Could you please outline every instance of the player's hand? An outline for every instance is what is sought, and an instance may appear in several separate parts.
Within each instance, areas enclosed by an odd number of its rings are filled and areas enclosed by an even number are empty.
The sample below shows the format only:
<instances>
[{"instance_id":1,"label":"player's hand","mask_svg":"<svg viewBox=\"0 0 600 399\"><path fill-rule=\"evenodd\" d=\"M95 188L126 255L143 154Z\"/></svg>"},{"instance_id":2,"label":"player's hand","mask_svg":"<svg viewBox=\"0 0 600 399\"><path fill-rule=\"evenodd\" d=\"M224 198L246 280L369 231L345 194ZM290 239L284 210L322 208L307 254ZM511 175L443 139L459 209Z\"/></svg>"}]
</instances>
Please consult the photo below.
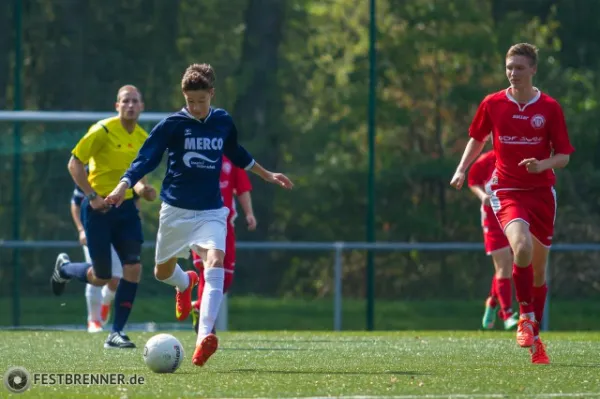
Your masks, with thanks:
<instances>
[{"instance_id":1,"label":"player's hand","mask_svg":"<svg viewBox=\"0 0 600 399\"><path fill-rule=\"evenodd\" d=\"M81 229L83 230L79 231L79 243L82 245L87 245L87 240L85 232L85 230Z\"/></svg>"},{"instance_id":2,"label":"player's hand","mask_svg":"<svg viewBox=\"0 0 600 399\"><path fill-rule=\"evenodd\" d=\"M248 225L248 229L249 231L253 231L256 229L257 223L256 219L254 215L250 214L251 215L246 215L246 220Z\"/></svg>"},{"instance_id":3,"label":"player's hand","mask_svg":"<svg viewBox=\"0 0 600 399\"><path fill-rule=\"evenodd\" d=\"M139 196L147 201L151 202L155 200L157 196L157 193L153 186L149 185L146 185L142 184L141 187L135 186L137 187L136 192Z\"/></svg>"},{"instance_id":4,"label":"player's hand","mask_svg":"<svg viewBox=\"0 0 600 399\"><path fill-rule=\"evenodd\" d=\"M128 184L125 182L120 182L110 194L106 198L106 202L111 205L115 205L117 208L121 205L124 200L126 191L128 188Z\"/></svg>"},{"instance_id":5,"label":"player's hand","mask_svg":"<svg viewBox=\"0 0 600 399\"><path fill-rule=\"evenodd\" d=\"M280 186L287 189L292 189L293 185L292 181L286 176L284 174L278 173L271 173L266 180L272 183Z\"/></svg>"},{"instance_id":6,"label":"player's hand","mask_svg":"<svg viewBox=\"0 0 600 399\"><path fill-rule=\"evenodd\" d=\"M462 188L465 178L465 174L464 172L456 171L450 183L450 185L458 190Z\"/></svg>"},{"instance_id":7,"label":"player's hand","mask_svg":"<svg viewBox=\"0 0 600 399\"><path fill-rule=\"evenodd\" d=\"M491 206L490 200L491 196L488 194L484 194L486 195L482 196L481 201L484 206Z\"/></svg>"},{"instance_id":8,"label":"player's hand","mask_svg":"<svg viewBox=\"0 0 600 399\"><path fill-rule=\"evenodd\" d=\"M90 205L94 210L102 212L106 212L110 209L110 205L107 203L105 199L99 196L97 196L97 197L90 201Z\"/></svg>"},{"instance_id":9,"label":"player's hand","mask_svg":"<svg viewBox=\"0 0 600 399\"><path fill-rule=\"evenodd\" d=\"M525 166L526 168L529 173L535 174L543 172L546 168L544 166L543 162L538 160L535 158L529 158L522 160L519 164L519 166Z\"/></svg>"}]
</instances>

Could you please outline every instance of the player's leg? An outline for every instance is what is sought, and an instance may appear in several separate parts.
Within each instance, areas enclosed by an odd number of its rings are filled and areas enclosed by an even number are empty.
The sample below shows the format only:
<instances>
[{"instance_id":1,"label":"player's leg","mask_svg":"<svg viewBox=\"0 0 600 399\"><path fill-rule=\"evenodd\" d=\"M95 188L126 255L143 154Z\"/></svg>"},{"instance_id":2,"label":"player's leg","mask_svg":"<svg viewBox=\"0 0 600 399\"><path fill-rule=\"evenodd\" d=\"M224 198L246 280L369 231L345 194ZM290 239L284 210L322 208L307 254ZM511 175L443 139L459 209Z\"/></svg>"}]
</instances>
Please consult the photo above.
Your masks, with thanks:
<instances>
[{"instance_id":1,"label":"player's leg","mask_svg":"<svg viewBox=\"0 0 600 399\"><path fill-rule=\"evenodd\" d=\"M101 304L102 288L94 286L90 284L86 284L85 295L88 316L87 319L87 331L91 333L102 332L101 313ZM91 259L89 255L89 251L86 245L82 246L85 262L91 264Z\"/></svg>"},{"instance_id":2,"label":"player's leg","mask_svg":"<svg viewBox=\"0 0 600 399\"><path fill-rule=\"evenodd\" d=\"M201 300L205 282L203 273L204 269L203 261L199 254L192 250L192 256L193 264L197 272L199 278L197 290L197 300L193 302L193 310L198 313Z\"/></svg>"},{"instance_id":3,"label":"player's leg","mask_svg":"<svg viewBox=\"0 0 600 399\"><path fill-rule=\"evenodd\" d=\"M103 325L107 323L110 317L111 310L118 286L120 280L123 274L123 268L119 256L111 244L112 274L112 278L102 289L100 313L101 319L100 319Z\"/></svg>"},{"instance_id":4,"label":"player's leg","mask_svg":"<svg viewBox=\"0 0 600 399\"><path fill-rule=\"evenodd\" d=\"M198 275L193 271L184 272L177 262L177 258L189 258L190 244L195 226L197 222L195 217L196 211L187 210L170 206L164 202L161 207L156 245L154 274L156 279L176 288L176 318L181 321L187 318L192 308L192 292L198 281Z\"/></svg>"},{"instance_id":5,"label":"player's leg","mask_svg":"<svg viewBox=\"0 0 600 399\"><path fill-rule=\"evenodd\" d=\"M495 325L496 316L498 311L498 304L496 292L496 270L492 278L490 290L488 296L485 301L485 307L484 314L482 320L482 325L483 329L493 329ZM491 254L493 242L491 239L488 228L484 228L484 247L487 255Z\"/></svg>"},{"instance_id":6,"label":"player's leg","mask_svg":"<svg viewBox=\"0 0 600 399\"><path fill-rule=\"evenodd\" d=\"M105 348L135 348L135 345L123 331L132 310L141 276L141 248L143 241L141 222L137 208L132 200L127 200L118 208L112 209L111 233L112 243L123 267L123 274L118 284L114 301L114 317L111 331L104 345ZM111 274L112 272L112 261L111 263Z\"/></svg>"},{"instance_id":7,"label":"player's leg","mask_svg":"<svg viewBox=\"0 0 600 399\"><path fill-rule=\"evenodd\" d=\"M208 211L203 214L203 221L194 232L192 245L204 261L204 269L205 285L201 302L196 349L191 361L198 366L203 366L217 349L219 341L213 331L220 308L223 296L225 278L224 263L226 244L228 208L212 211Z\"/></svg>"},{"instance_id":8,"label":"player's leg","mask_svg":"<svg viewBox=\"0 0 600 399\"><path fill-rule=\"evenodd\" d=\"M202 259L195 251L192 251L193 264L197 271L199 280L198 279L197 294L197 300L192 302L192 325L196 333L198 332L199 311L205 283L204 278L204 268L203 264Z\"/></svg>"},{"instance_id":9,"label":"player's leg","mask_svg":"<svg viewBox=\"0 0 600 399\"><path fill-rule=\"evenodd\" d=\"M550 360L546 352L544 345L539 337L539 331L541 323L543 319L548 289L546 283L546 267L551 244L554 233L554 224L556 212L556 195L553 189L543 189L531 196L532 221L531 230L533 238L533 268L534 272L533 287L533 298L534 310L537 322L535 326L534 335L534 345L530 348L532 364L549 364Z\"/></svg>"},{"instance_id":10,"label":"player's leg","mask_svg":"<svg viewBox=\"0 0 600 399\"><path fill-rule=\"evenodd\" d=\"M92 264L86 262L78 263L71 262L67 254L61 253L57 258L51 281L52 290L55 295L60 295L64 292L65 286L70 280L75 279L97 286L103 286L110 280L111 276L110 241L110 221L108 213L104 213L93 210L84 199L81 209L81 218L86 234L89 252Z\"/></svg>"},{"instance_id":11,"label":"player's leg","mask_svg":"<svg viewBox=\"0 0 600 399\"><path fill-rule=\"evenodd\" d=\"M197 341L196 348L191 362L198 366L203 366L210 357L217 350L218 342L216 336L213 332L223 297L224 277L224 270L223 266L224 254L222 250L201 248L203 249L197 250L204 260L205 269L204 267L205 286L200 306Z\"/></svg>"},{"instance_id":12,"label":"player's leg","mask_svg":"<svg viewBox=\"0 0 600 399\"><path fill-rule=\"evenodd\" d=\"M513 255L513 266L512 271L516 294L520 310L520 319L517 330L517 342L522 347L530 347L533 343L535 318L533 304L533 277L532 258L533 248L532 239L529 229L529 214L522 201L522 191L495 191L491 198L492 207L502 228L509 242Z\"/></svg>"},{"instance_id":13,"label":"player's leg","mask_svg":"<svg viewBox=\"0 0 600 399\"><path fill-rule=\"evenodd\" d=\"M226 296L233 282L236 255L234 227L228 224L226 242L226 247L223 264L225 275L224 273L223 295ZM196 333L198 333L200 303L201 303L205 283L203 274L203 266L202 269L198 269L201 273L199 273L198 294L198 301L193 302L192 319L193 327ZM197 264L202 264L202 258L193 251L192 252L193 255L198 257L198 263L194 258L194 265L198 268ZM211 332L216 335L216 326L214 326Z\"/></svg>"},{"instance_id":14,"label":"player's leg","mask_svg":"<svg viewBox=\"0 0 600 399\"><path fill-rule=\"evenodd\" d=\"M504 328L507 330L514 328L518 322L518 314L514 313L512 309L512 269L513 257L509 246L493 251L491 254L495 269L496 293L500 308L499 314L504 323Z\"/></svg>"}]
</instances>

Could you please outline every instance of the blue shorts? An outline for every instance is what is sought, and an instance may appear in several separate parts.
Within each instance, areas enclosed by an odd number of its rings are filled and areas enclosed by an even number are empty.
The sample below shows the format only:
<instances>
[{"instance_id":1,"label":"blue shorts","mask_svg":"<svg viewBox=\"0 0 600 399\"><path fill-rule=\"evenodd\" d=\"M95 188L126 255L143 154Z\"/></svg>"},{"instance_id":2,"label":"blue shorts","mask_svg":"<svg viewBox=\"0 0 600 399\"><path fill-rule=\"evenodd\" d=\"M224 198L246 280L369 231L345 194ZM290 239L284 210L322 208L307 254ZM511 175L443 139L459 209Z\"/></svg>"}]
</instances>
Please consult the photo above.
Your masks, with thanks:
<instances>
[{"instance_id":1,"label":"blue shorts","mask_svg":"<svg viewBox=\"0 0 600 399\"><path fill-rule=\"evenodd\" d=\"M94 273L96 277L109 280L112 276L111 267L112 263L111 256L111 244L113 245L122 265L131 265L140 263L141 249L143 241L143 236L139 212L133 199L124 201L119 208L112 207L106 212L97 211L91 208L88 200L84 199L81 206L81 219L86 234L88 247Z\"/></svg>"}]
</instances>

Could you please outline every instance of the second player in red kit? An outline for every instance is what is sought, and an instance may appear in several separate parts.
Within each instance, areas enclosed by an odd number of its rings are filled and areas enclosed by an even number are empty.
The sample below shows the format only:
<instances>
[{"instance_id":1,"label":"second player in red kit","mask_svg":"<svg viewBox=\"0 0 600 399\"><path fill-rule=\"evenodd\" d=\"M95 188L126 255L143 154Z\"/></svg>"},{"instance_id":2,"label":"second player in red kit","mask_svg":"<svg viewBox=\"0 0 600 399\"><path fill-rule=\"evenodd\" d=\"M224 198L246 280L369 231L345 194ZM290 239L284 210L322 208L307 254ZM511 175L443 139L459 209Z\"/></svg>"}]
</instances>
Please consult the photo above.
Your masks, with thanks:
<instances>
[{"instance_id":1,"label":"second player in red kit","mask_svg":"<svg viewBox=\"0 0 600 399\"><path fill-rule=\"evenodd\" d=\"M518 323L518 315L512 312L512 255L509 243L490 205L491 193L490 186L491 178L495 168L496 157L493 151L488 151L480 156L472 165L468 174L468 186L481 202L480 209L485 251L492 259L495 271L491 284L490 293L485 303L485 310L482 322L483 329L490 329L494 328L497 313L502 318L505 330L513 329Z\"/></svg>"},{"instance_id":2,"label":"second player in red kit","mask_svg":"<svg viewBox=\"0 0 600 399\"><path fill-rule=\"evenodd\" d=\"M233 165L225 156L224 158L220 178L220 187L224 205L229 209L229 213L227 226L226 247L224 261L225 276L224 283L223 292L227 293L233 281L236 258L236 250L235 246L236 242L234 223L237 217L236 206L234 196L237 197L243 209L249 230L254 230L256 227L256 220L253 214L252 205L250 194L252 186L246 171ZM198 300L193 303L193 320L195 329L197 325L197 314L202 297L204 285L203 273L199 273L200 279L198 285ZM197 270L202 271L203 267L202 259L194 252L192 252L193 262Z\"/></svg>"},{"instance_id":3,"label":"second player in red kit","mask_svg":"<svg viewBox=\"0 0 600 399\"><path fill-rule=\"evenodd\" d=\"M539 337L539 324L543 316L547 291L545 269L550 247L552 243L556 211L555 176L553 169L563 168L568 164L573 148L570 141L562 108L556 100L534 87L532 81L538 66L538 49L534 46L524 42L511 47L506 54L506 75L510 83L510 88L489 95L481 102L469 130L470 139L451 182L452 187L460 189L464 183L466 170L483 149L487 137L492 133L496 163L491 182L491 205L510 244L513 254L513 279L520 310L520 318L517 330L517 342L521 347L530 348L532 363L545 364L550 362L543 344Z\"/></svg>"}]
</instances>

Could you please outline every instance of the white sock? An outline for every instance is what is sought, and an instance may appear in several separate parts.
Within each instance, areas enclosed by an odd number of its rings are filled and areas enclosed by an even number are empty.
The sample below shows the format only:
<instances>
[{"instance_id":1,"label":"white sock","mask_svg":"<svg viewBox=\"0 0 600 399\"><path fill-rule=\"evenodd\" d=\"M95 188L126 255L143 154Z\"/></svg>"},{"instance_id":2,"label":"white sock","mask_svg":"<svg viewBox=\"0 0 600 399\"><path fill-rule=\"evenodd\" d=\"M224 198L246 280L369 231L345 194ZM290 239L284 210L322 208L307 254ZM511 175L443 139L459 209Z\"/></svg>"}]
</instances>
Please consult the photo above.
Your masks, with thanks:
<instances>
[{"instance_id":1,"label":"white sock","mask_svg":"<svg viewBox=\"0 0 600 399\"><path fill-rule=\"evenodd\" d=\"M165 283L173 286L177 288L181 292L188 288L189 284L190 284L189 277L181 268L178 264L177 264L172 275L166 279L161 281Z\"/></svg>"},{"instance_id":2,"label":"white sock","mask_svg":"<svg viewBox=\"0 0 600 399\"><path fill-rule=\"evenodd\" d=\"M218 268L213 267L204 269L205 284L200 306L199 324L197 342L198 346L206 336L211 333L218 315L223 296L224 270L223 268Z\"/></svg>"},{"instance_id":3,"label":"white sock","mask_svg":"<svg viewBox=\"0 0 600 399\"><path fill-rule=\"evenodd\" d=\"M116 291L112 291L107 284L102 289L102 304L105 305L110 305L113 301L116 294Z\"/></svg>"},{"instance_id":4,"label":"white sock","mask_svg":"<svg viewBox=\"0 0 600 399\"><path fill-rule=\"evenodd\" d=\"M93 321L101 321L100 314L102 295L102 288L94 286L90 284L86 284L86 288L85 293L88 315L88 322Z\"/></svg>"}]
</instances>

